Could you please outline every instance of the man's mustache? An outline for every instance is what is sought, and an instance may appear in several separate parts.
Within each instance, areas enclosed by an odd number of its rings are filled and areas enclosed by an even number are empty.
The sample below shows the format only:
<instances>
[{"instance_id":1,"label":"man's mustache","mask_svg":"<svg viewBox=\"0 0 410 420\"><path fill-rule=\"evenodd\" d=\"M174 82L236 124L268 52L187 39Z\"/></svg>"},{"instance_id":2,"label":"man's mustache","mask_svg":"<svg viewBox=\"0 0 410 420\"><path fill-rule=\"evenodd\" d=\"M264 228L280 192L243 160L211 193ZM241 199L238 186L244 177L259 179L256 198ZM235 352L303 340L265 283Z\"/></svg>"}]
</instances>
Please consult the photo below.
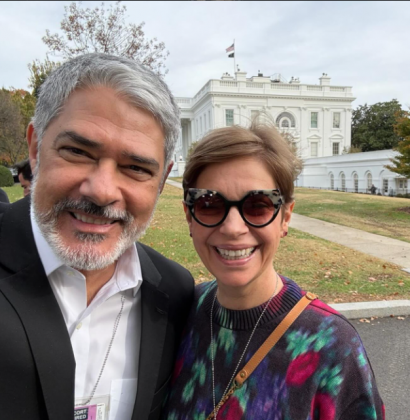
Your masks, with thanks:
<instances>
[{"instance_id":1,"label":"man's mustache","mask_svg":"<svg viewBox=\"0 0 410 420\"><path fill-rule=\"evenodd\" d=\"M68 198L64 198L54 205L53 209L55 216L57 216L64 211L68 211L73 212L77 210L83 212L87 214L105 218L118 220L124 224L128 225L134 221L134 217L127 211L114 208L112 205L104 206L99 206L87 199L83 198L77 200Z\"/></svg>"}]
</instances>

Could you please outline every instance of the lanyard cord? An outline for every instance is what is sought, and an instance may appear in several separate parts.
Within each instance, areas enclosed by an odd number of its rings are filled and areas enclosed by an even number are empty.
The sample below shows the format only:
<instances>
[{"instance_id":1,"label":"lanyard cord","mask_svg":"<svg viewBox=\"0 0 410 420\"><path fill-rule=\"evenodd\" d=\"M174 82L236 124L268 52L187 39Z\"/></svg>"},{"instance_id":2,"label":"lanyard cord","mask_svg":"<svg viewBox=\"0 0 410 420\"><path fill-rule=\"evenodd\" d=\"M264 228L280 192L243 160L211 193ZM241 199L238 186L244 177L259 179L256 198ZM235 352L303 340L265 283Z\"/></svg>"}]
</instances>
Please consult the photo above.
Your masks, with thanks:
<instances>
[{"instance_id":1,"label":"lanyard cord","mask_svg":"<svg viewBox=\"0 0 410 420\"><path fill-rule=\"evenodd\" d=\"M101 378L107 362L113 343L118 327L122 314L124 306L125 296L124 294L121 294L121 307L119 312L115 320L113 329L113 333L106 353L100 372L96 382L92 390L91 395L87 401L80 405L84 405L84 406L88 405L94 396L95 393Z\"/></svg>"}]
</instances>

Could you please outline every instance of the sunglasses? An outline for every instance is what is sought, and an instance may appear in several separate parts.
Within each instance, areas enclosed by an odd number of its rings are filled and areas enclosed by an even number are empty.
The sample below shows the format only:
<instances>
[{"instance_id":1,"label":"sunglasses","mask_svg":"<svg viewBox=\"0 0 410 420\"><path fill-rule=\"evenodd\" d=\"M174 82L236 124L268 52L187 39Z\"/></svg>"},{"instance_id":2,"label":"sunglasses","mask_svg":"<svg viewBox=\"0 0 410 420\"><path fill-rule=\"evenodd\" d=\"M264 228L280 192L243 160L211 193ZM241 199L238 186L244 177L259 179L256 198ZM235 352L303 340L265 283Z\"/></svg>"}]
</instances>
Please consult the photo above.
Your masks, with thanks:
<instances>
[{"instance_id":1,"label":"sunglasses","mask_svg":"<svg viewBox=\"0 0 410 420\"><path fill-rule=\"evenodd\" d=\"M279 189L269 190L257 190L249 191L240 201L231 201L227 199L219 192L205 189L189 188L186 196L185 203L195 221L203 226L208 227L215 227L223 223L227 216L231 207L236 207L244 221L249 225L253 227L260 228L266 226L274 221L279 212L281 206L284 202L283 198L280 193Z\"/></svg>"}]
</instances>

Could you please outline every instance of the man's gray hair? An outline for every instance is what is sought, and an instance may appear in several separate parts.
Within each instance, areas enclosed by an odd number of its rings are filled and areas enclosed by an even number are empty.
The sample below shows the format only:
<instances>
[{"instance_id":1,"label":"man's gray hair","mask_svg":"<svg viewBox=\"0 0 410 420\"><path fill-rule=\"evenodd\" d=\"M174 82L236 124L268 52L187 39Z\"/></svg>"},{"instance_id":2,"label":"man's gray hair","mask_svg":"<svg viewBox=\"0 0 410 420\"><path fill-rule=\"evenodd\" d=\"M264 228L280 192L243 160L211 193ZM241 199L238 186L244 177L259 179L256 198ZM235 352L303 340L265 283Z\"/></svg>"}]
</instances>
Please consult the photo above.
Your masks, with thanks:
<instances>
[{"instance_id":1,"label":"man's gray hair","mask_svg":"<svg viewBox=\"0 0 410 420\"><path fill-rule=\"evenodd\" d=\"M163 80L151 70L130 59L99 53L93 53L80 56L66 62L49 75L41 87L33 119L33 125L38 137L38 149L49 123L62 112L64 105L69 96L75 89L96 86L104 86L112 88L124 98L130 105L147 110L154 116L161 125L165 135L165 161L166 165L172 160L172 156L180 131L179 109L169 89Z\"/></svg>"}]
</instances>

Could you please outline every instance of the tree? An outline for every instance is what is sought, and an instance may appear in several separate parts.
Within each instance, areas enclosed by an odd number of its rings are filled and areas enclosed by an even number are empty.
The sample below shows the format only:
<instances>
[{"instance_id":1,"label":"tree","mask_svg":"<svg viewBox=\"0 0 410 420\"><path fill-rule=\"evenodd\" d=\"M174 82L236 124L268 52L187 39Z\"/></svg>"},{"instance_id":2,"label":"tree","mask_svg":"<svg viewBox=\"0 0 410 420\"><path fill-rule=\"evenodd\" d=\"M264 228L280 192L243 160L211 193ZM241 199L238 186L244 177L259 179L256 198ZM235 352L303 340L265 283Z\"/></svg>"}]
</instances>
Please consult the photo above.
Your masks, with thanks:
<instances>
[{"instance_id":1,"label":"tree","mask_svg":"<svg viewBox=\"0 0 410 420\"><path fill-rule=\"evenodd\" d=\"M397 146L400 139L394 129L397 114L401 115L403 112L400 103L394 99L389 102L381 102L369 106L366 104L358 107L352 114L352 147L359 148L364 152L369 151L390 149Z\"/></svg>"},{"instance_id":2,"label":"tree","mask_svg":"<svg viewBox=\"0 0 410 420\"><path fill-rule=\"evenodd\" d=\"M29 85L32 89L32 95L38 100L39 90L41 85L42 85L46 78L53 70L61 65L61 63L52 61L47 57L45 61L41 62L37 59L28 65L29 71L30 69Z\"/></svg>"},{"instance_id":3,"label":"tree","mask_svg":"<svg viewBox=\"0 0 410 420\"><path fill-rule=\"evenodd\" d=\"M65 11L61 25L62 35L52 34L46 29L46 35L41 39L49 48L51 55L61 56L64 61L82 54L98 52L127 57L137 61L153 70L158 74L163 75L167 73L164 62L169 54L165 49L165 44L154 38L150 40L146 39L143 29L145 23L143 22L138 25L126 22L126 14L127 8L119 2L112 4L106 9L103 3L93 9L82 7L81 3L74 2L64 7Z\"/></svg>"},{"instance_id":4,"label":"tree","mask_svg":"<svg viewBox=\"0 0 410 420\"><path fill-rule=\"evenodd\" d=\"M396 157L391 159L393 165L387 165L386 168L405 177L410 178L410 112L405 111L397 115L397 119L394 128L397 134L400 138L399 144L395 148L400 154Z\"/></svg>"},{"instance_id":5,"label":"tree","mask_svg":"<svg viewBox=\"0 0 410 420\"><path fill-rule=\"evenodd\" d=\"M22 131L22 118L19 106L17 102L13 100L12 93L2 88L0 91L0 159L5 164L12 165L25 156L27 149L24 135Z\"/></svg>"}]
</instances>

